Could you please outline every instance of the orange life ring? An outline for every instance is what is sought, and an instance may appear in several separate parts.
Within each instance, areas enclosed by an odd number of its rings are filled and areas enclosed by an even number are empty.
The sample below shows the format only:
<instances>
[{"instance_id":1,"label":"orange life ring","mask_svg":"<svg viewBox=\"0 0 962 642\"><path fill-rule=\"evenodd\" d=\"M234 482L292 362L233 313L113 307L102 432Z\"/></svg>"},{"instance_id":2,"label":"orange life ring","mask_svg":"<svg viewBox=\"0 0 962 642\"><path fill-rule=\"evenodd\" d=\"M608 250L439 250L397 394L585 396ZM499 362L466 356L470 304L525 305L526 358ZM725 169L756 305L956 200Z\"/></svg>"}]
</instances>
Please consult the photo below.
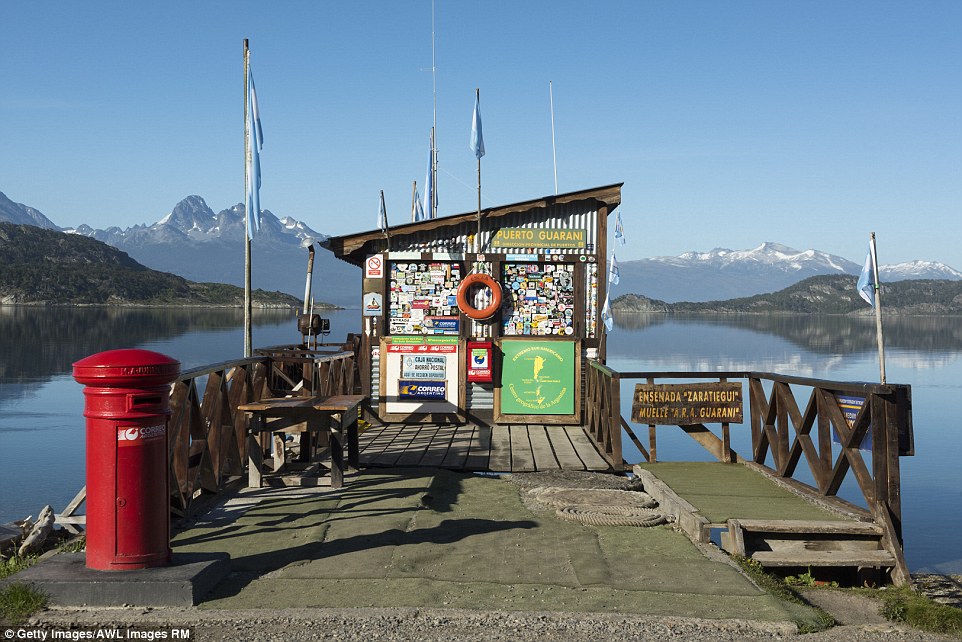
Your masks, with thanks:
<instances>
[{"instance_id":1,"label":"orange life ring","mask_svg":"<svg viewBox=\"0 0 962 642\"><path fill-rule=\"evenodd\" d=\"M499 283L493 279L489 274L475 273L467 276L458 286L456 299L459 309L468 317L475 320L486 320L495 315L501 305L502 299L502 291ZM468 292L473 285L482 285L490 289L492 293L492 302L488 307L481 309L474 308L467 300Z\"/></svg>"}]
</instances>

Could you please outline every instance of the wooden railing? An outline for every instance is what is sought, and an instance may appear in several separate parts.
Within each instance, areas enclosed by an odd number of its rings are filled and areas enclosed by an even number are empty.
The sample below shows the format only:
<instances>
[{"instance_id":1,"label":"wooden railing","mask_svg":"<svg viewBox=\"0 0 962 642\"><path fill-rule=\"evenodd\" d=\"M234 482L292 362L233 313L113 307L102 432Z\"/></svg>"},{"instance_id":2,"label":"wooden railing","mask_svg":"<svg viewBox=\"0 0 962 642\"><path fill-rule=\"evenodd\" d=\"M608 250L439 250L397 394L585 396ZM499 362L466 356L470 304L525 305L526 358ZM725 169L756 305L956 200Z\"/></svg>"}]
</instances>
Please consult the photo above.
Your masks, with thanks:
<instances>
[{"instance_id":1,"label":"wooden railing","mask_svg":"<svg viewBox=\"0 0 962 642\"><path fill-rule=\"evenodd\" d=\"M884 528L887 547L897 553L902 571L907 575L903 556L899 457L915 454L911 410L911 389L909 385L848 383L753 372L617 372L597 362L589 361L586 401L587 430L611 464L621 468L621 432L630 438L646 461L657 462L656 426L648 426L647 448L636 435L631 424L621 416L621 383L628 381L651 383L672 379L726 381L742 379L748 382L752 452L744 458L731 448L728 424L722 424L720 437L703 424L679 426L720 461L748 464L801 490L876 522ZM861 494L864 507L836 497L850 471ZM837 396L846 395L865 399L860 410L850 423ZM803 458L814 482L814 486L795 478ZM860 449L865 436L871 434L871 466L867 464Z\"/></svg>"},{"instance_id":2,"label":"wooden railing","mask_svg":"<svg viewBox=\"0 0 962 642\"><path fill-rule=\"evenodd\" d=\"M586 370L586 399L585 404L586 430L589 436L593 438L602 455L614 470L619 471L625 469L622 450L622 426L620 392L620 374L604 365L593 360L588 362L589 366ZM647 459L647 453L640 443L636 444ZM634 436L629 427L627 435Z\"/></svg>"},{"instance_id":3,"label":"wooden railing","mask_svg":"<svg viewBox=\"0 0 962 642\"><path fill-rule=\"evenodd\" d=\"M199 498L219 494L232 483L245 479L247 458L247 417L237 409L239 405L271 396L355 394L359 386L355 351L346 348L352 343L318 347L331 349L300 350L295 346L280 346L257 351L258 356L221 363L185 371L171 386L168 431L170 473L169 477L172 515L183 517L190 515ZM85 499L85 488L81 490L61 515L56 516L58 522L75 533L85 522L85 516L76 514Z\"/></svg>"}]
</instances>

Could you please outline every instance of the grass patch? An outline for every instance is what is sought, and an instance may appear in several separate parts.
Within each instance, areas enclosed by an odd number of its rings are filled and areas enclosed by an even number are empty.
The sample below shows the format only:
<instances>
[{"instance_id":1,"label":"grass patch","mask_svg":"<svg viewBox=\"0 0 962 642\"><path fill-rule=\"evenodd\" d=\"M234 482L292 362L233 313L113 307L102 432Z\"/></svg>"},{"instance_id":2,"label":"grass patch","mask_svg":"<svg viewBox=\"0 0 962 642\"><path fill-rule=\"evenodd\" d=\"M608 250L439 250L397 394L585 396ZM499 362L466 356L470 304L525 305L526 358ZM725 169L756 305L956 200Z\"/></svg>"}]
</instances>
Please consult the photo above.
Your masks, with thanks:
<instances>
[{"instance_id":1,"label":"grass patch","mask_svg":"<svg viewBox=\"0 0 962 642\"><path fill-rule=\"evenodd\" d=\"M892 621L906 624L924 631L962 637L962 610L938 603L906 587L890 587L882 591L872 591L873 596L881 598L883 605L881 611L886 618Z\"/></svg>"},{"instance_id":2,"label":"grass patch","mask_svg":"<svg viewBox=\"0 0 962 642\"><path fill-rule=\"evenodd\" d=\"M58 553L79 553L85 551L86 543L86 537L82 535L73 539L67 540L63 542L57 547Z\"/></svg>"},{"instance_id":3,"label":"grass patch","mask_svg":"<svg viewBox=\"0 0 962 642\"><path fill-rule=\"evenodd\" d=\"M35 612L45 607L47 603L47 596L35 589L22 583L13 583L0 590L0 624L7 625L18 625Z\"/></svg>"},{"instance_id":4,"label":"grass patch","mask_svg":"<svg viewBox=\"0 0 962 642\"><path fill-rule=\"evenodd\" d=\"M36 555L20 556L15 555L7 559L0 559L0 580L29 567L33 565L38 559Z\"/></svg>"},{"instance_id":5,"label":"grass patch","mask_svg":"<svg viewBox=\"0 0 962 642\"><path fill-rule=\"evenodd\" d=\"M746 574L753 581L763 590L782 600L790 603L809 606L783 579L767 572L759 562L736 554L733 559ZM836 622L830 614L819 608L812 607L816 614L816 621L796 621L795 623L800 633L806 634L819 632L835 626Z\"/></svg>"}]
</instances>

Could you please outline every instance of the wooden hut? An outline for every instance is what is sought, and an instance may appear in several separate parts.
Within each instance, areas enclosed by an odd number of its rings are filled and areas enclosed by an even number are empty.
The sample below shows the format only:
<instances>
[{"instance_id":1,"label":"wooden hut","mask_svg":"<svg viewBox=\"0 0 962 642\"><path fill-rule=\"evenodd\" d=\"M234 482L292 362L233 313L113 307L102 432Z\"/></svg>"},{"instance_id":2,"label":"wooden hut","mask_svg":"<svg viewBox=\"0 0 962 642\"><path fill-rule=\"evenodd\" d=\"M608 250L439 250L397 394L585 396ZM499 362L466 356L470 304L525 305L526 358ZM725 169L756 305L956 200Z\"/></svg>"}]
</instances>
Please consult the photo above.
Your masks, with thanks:
<instances>
[{"instance_id":1,"label":"wooden hut","mask_svg":"<svg viewBox=\"0 0 962 642\"><path fill-rule=\"evenodd\" d=\"M585 358L604 358L602 310L607 284L605 261L608 217L621 202L621 183L460 214L332 238L326 245L337 257L363 269L362 294L362 347L359 364L365 393L371 397L373 410L385 422L581 425L583 416Z\"/></svg>"}]
</instances>

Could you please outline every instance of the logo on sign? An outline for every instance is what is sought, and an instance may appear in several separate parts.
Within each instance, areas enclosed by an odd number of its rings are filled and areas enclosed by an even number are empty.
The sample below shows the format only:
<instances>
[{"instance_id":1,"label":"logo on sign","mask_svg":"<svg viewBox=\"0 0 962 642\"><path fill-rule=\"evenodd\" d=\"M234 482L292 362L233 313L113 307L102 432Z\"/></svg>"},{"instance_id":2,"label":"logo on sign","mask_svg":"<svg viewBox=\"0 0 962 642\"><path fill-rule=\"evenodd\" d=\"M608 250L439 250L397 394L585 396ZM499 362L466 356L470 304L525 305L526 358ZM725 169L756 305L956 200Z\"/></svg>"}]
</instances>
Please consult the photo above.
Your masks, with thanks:
<instances>
[{"instance_id":1,"label":"logo on sign","mask_svg":"<svg viewBox=\"0 0 962 642\"><path fill-rule=\"evenodd\" d=\"M430 382L407 381L399 380L399 399L413 399L442 400L446 399L446 381Z\"/></svg>"},{"instance_id":2,"label":"logo on sign","mask_svg":"<svg viewBox=\"0 0 962 642\"><path fill-rule=\"evenodd\" d=\"M484 369L488 367L488 351L485 349L471 349L471 364L473 368Z\"/></svg>"},{"instance_id":3,"label":"logo on sign","mask_svg":"<svg viewBox=\"0 0 962 642\"><path fill-rule=\"evenodd\" d=\"M157 426L135 427L118 427L117 436L118 445L137 445L145 441L165 437L166 435L166 425L155 425Z\"/></svg>"}]
</instances>

